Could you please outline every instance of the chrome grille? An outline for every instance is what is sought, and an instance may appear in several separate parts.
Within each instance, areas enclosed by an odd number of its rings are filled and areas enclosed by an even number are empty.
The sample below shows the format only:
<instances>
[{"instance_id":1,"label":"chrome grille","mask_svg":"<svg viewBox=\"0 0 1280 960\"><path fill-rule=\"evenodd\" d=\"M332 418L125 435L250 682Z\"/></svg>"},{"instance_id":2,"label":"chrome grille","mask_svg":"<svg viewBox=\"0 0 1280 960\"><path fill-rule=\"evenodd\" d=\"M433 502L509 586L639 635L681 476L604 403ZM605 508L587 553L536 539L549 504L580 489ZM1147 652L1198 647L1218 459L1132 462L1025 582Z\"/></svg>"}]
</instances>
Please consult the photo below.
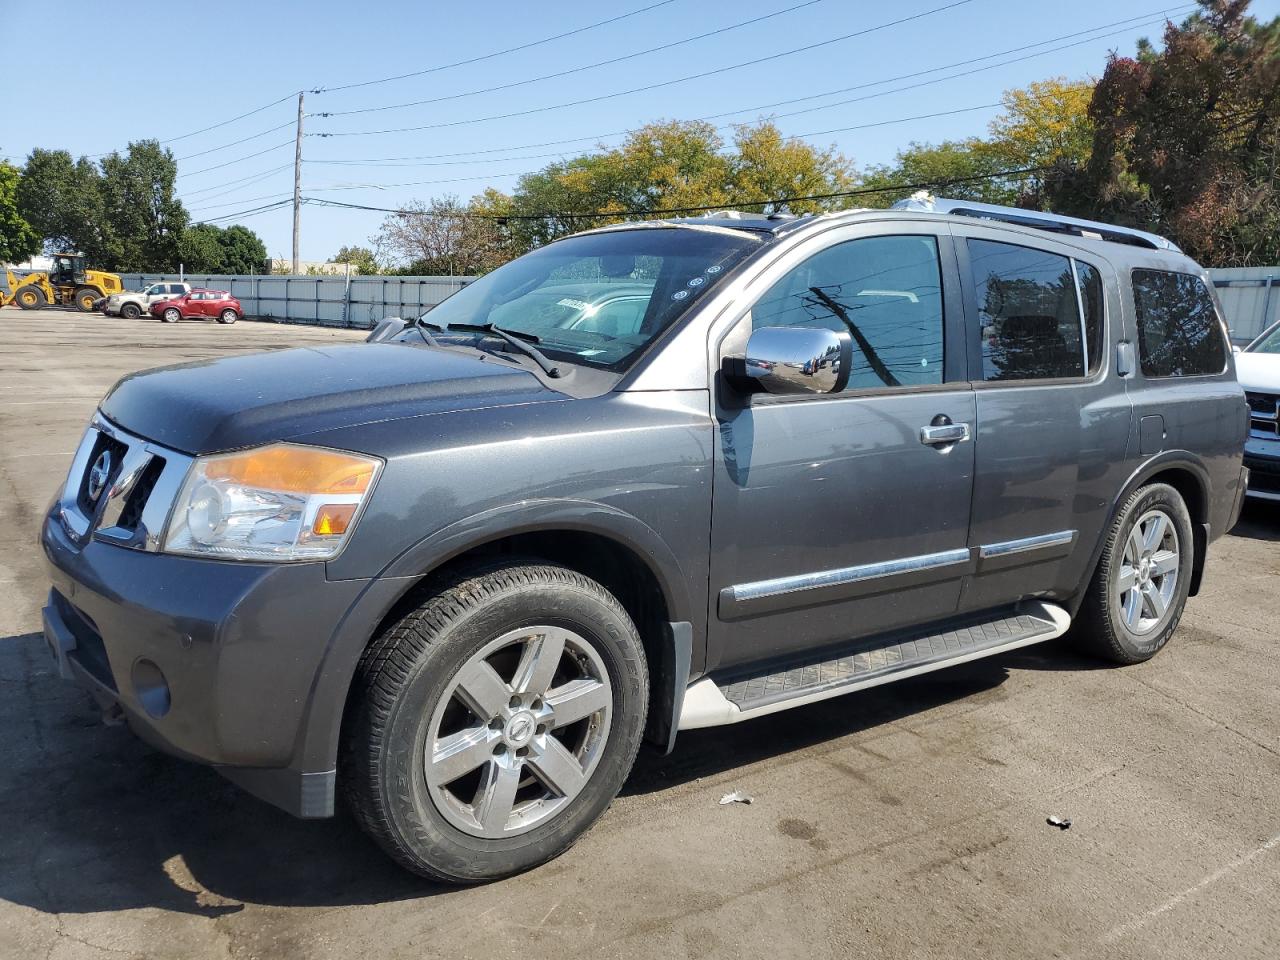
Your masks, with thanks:
<instances>
[{"instance_id":1,"label":"chrome grille","mask_svg":"<svg viewBox=\"0 0 1280 960\"><path fill-rule=\"evenodd\" d=\"M192 459L139 438L96 415L77 450L60 502L60 516L69 535L82 546L90 537L135 549L158 551L170 508Z\"/></svg>"}]
</instances>

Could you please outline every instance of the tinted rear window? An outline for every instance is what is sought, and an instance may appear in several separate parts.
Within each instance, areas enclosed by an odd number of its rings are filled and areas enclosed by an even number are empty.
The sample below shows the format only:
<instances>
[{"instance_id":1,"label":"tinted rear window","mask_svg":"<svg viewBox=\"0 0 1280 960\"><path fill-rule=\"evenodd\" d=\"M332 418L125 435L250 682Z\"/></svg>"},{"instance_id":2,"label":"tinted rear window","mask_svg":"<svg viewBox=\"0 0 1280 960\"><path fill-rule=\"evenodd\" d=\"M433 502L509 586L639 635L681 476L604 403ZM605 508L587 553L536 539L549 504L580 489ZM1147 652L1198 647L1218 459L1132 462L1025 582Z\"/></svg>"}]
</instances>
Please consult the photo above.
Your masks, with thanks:
<instances>
[{"instance_id":1,"label":"tinted rear window","mask_svg":"<svg viewBox=\"0 0 1280 960\"><path fill-rule=\"evenodd\" d=\"M1132 277L1141 367L1146 377L1175 377L1219 374L1225 369L1227 343L1209 292L1200 278L1190 274L1152 270L1133 270Z\"/></svg>"}]
</instances>

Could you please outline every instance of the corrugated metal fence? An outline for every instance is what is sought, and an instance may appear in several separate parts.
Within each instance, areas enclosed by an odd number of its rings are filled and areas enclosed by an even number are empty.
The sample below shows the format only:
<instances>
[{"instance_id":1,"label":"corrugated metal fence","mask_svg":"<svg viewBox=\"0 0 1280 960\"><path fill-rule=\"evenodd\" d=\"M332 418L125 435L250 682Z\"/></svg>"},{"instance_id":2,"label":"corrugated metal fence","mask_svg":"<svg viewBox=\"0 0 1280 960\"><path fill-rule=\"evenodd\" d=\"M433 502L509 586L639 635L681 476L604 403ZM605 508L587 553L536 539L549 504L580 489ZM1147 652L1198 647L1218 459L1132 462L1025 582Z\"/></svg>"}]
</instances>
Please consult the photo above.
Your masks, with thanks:
<instances>
[{"instance_id":1,"label":"corrugated metal fence","mask_svg":"<svg viewBox=\"0 0 1280 960\"><path fill-rule=\"evenodd\" d=\"M1280 266L1274 267L1216 268L1209 270L1221 301L1233 342L1243 344L1255 339L1268 326L1280 319Z\"/></svg>"},{"instance_id":2,"label":"corrugated metal fence","mask_svg":"<svg viewBox=\"0 0 1280 960\"><path fill-rule=\"evenodd\" d=\"M193 286L226 290L241 301L246 316L277 321L363 328L369 328L387 316L419 316L474 279L470 277L354 276L350 278L326 276L261 276L188 274L184 279ZM140 290L155 282L180 280L177 274L120 274L125 290Z\"/></svg>"}]
</instances>

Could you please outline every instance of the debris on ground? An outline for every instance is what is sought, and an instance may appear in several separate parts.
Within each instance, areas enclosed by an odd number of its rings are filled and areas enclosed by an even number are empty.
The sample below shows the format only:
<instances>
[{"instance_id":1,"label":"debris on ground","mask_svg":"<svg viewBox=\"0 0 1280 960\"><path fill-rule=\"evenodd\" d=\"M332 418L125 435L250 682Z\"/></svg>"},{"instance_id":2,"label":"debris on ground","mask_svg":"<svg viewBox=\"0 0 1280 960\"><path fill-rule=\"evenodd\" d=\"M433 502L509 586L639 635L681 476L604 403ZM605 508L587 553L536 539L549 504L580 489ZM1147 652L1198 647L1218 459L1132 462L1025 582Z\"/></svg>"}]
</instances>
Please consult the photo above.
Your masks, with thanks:
<instances>
[{"instance_id":1,"label":"debris on ground","mask_svg":"<svg viewBox=\"0 0 1280 960\"><path fill-rule=\"evenodd\" d=\"M1047 823L1064 831L1070 829L1073 821L1069 818L1064 818L1056 815L1052 815L1047 818Z\"/></svg>"},{"instance_id":2,"label":"debris on ground","mask_svg":"<svg viewBox=\"0 0 1280 960\"><path fill-rule=\"evenodd\" d=\"M727 805L733 803L751 804L755 800L752 796L747 794L740 790L722 795L719 801L719 805Z\"/></svg>"}]
</instances>

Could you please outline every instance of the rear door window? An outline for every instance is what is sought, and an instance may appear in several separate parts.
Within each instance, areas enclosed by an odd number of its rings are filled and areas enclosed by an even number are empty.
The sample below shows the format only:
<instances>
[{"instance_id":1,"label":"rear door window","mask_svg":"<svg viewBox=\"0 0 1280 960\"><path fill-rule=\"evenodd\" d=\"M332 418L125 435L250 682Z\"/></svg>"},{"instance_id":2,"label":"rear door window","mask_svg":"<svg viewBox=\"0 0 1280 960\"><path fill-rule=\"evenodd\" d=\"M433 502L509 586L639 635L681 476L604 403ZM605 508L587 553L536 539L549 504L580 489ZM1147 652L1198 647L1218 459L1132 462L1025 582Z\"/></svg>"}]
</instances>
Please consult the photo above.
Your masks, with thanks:
<instances>
[{"instance_id":1,"label":"rear door window","mask_svg":"<svg viewBox=\"0 0 1280 960\"><path fill-rule=\"evenodd\" d=\"M1039 249L971 238L967 241L981 334L982 378L986 381L1014 381L1084 377L1085 367L1080 307L1070 258Z\"/></svg>"},{"instance_id":2,"label":"rear door window","mask_svg":"<svg viewBox=\"0 0 1280 960\"><path fill-rule=\"evenodd\" d=\"M1148 377L1177 377L1215 375L1223 372L1226 365L1226 337L1210 293L1200 278L1191 274L1137 268L1132 274L1140 362L1143 374Z\"/></svg>"}]
</instances>

